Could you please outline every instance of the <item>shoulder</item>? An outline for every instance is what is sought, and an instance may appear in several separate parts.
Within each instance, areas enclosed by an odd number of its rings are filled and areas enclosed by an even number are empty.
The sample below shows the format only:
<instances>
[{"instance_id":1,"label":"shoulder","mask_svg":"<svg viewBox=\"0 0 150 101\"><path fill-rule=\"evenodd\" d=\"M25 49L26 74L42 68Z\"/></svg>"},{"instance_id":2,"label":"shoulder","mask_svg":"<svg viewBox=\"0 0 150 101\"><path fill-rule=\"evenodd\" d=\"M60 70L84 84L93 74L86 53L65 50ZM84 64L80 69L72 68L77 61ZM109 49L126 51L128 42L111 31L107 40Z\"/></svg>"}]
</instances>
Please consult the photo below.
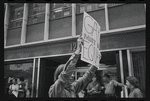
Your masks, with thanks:
<instances>
[{"instance_id":1,"label":"shoulder","mask_svg":"<svg viewBox=\"0 0 150 101\"><path fill-rule=\"evenodd\" d=\"M141 93L140 89L139 88L135 88L133 92L136 93Z\"/></svg>"},{"instance_id":2,"label":"shoulder","mask_svg":"<svg viewBox=\"0 0 150 101\"><path fill-rule=\"evenodd\" d=\"M134 96L137 98L142 98L143 96L143 95L139 88L135 88L133 92Z\"/></svg>"},{"instance_id":3,"label":"shoulder","mask_svg":"<svg viewBox=\"0 0 150 101\"><path fill-rule=\"evenodd\" d=\"M113 84L117 82L115 80L111 80L110 83L114 83Z\"/></svg>"}]
</instances>

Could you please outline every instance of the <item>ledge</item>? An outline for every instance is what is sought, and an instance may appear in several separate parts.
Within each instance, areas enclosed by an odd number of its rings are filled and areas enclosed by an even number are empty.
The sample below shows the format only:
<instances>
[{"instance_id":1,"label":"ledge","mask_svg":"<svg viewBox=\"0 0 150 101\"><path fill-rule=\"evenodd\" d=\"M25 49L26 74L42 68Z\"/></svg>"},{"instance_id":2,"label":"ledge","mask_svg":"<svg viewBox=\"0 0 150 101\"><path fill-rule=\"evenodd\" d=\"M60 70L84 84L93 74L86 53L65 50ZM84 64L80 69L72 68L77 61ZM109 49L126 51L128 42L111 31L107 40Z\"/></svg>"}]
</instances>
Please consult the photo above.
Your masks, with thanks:
<instances>
[{"instance_id":1,"label":"ledge","mask_svg":"<svg viewBox=\"0 0 150 101\"><path fill-rule=\"evenodd\" d=\"M8 46L4 47L5 51L6 49L17 48L25 47L29 46L38 45L50 43L51 44L52 43L56 43L66 41L75 39L79 37L79 35L75 35L77 36L72 36L59 38L47 40L46 41L42 40L44 41L33 42L22 44ZM101 32L101 36L106 36L104 35L108 36L106 35L118 34L130 32L136 31L145 30L146 26L147 25L141 25L137 26L129 27L117 29L107 31L103 31Z\"/></svg>"}]
</instances>

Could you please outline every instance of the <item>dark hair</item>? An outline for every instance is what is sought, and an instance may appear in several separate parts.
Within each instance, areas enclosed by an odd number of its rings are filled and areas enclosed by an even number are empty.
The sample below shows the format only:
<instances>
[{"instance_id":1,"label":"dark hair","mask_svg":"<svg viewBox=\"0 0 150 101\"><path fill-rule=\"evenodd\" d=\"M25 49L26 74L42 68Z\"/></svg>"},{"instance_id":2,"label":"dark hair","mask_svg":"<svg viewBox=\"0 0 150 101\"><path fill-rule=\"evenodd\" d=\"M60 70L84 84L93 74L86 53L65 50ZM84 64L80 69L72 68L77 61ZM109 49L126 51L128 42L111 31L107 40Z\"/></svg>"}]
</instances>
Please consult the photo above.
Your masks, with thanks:
<instances>
[{"instance_id":1,"label":"dark hair","mask_svg":"<svg viewBox=\"0 0 150 101\"><path fill-rule=\"evenodd\" d=\"M15 78L14 79L17 83L17 79Z\"/></svg>"},{"instance_id":2,"label":"dark hair","mask_svg":"<svg viewBox=\"0 0 150 101\"><path fill-rule=\"evenodd\" d=\"M130 85L131 84L136 88L140 87L139 86L139 82L136 77L132 76L130 76L126 77L126 80L129 81Z\"/></svg>"},{"instance_id":3,"label":"dark hair","mask_svg":"<svg viewBox=\"0 0 150 101\"><path fill-rule=\"evenodd\" d=\"M63 69L65 65L66 64L63 64L59 65L55 71L54 76L54 80L55 82L58 78L58 77L63 70Z\"/></svg>"},{"instance_id":4,"label":"dark hair","mask_svg":"<svg viewBox=\"0 0 150 101\"><path fill-rule=\"evenodd\" d=\"M20 77L19 79L20 81L24 81L24 77Z\"/></svg>"},{"instance_id":5,"label":"dark hair","mask_svg":"<svg viewBox=\"0 0 150 101\"><path fill-rule=\"evenodd\" d=\"M110 75L108 74L104 74L103 77L111 78L110 77Z\"/></svg>"}]
</instances>

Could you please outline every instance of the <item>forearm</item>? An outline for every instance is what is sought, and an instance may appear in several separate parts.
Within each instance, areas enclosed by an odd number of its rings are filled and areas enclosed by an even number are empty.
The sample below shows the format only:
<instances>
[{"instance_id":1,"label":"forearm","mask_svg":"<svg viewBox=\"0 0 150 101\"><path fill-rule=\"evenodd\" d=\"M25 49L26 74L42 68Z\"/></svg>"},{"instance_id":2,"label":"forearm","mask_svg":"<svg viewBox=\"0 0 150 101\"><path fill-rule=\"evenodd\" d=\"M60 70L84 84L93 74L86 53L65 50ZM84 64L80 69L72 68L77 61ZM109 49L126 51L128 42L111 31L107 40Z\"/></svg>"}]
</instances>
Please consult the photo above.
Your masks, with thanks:
<instances>
[{"instance_id":1,"label":"forearm","mask_svg":"<svg viewBox=\"0 0 150 101\"><path fill-rule=\"evenodd\" d=\"M124 84L118 82L117 85L121 87L124 87Z\"/></svg>"},{"instance_id":2,"label":"forearm","mask_svg":"<svg viewBox=\"0 0 150 101\"><path fill-rule=\"evenodd\" d=\"M69 60L67 62L63 71L67 73L68 73L74 70L76 65L79 58L79 54L73 53Z\"/></svg>"}]
</instances>

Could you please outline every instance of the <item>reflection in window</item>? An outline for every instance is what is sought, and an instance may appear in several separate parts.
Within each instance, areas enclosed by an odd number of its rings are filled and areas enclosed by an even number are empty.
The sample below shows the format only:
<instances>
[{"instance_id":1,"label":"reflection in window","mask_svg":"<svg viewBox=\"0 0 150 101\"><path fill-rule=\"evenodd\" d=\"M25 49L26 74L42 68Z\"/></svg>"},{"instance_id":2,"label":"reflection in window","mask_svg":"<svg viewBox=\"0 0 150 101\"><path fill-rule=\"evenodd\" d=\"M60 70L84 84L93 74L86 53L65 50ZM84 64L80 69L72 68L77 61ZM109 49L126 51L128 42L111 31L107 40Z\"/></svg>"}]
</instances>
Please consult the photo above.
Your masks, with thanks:
<instances>
[{"instance_id":1,"label":"reflection in window","mask_svg":"<svg viewBox=\"0 0 150 101\"><path fill-rule=\"evenodd\" d=\"M80 13L83 13L85 10L85 6L80 6Z\"/></svg>"},{"instance_id":2,"label":"reflection in window","mask_svg":"<svg viewBox=\"0 0 150 101\"><path fill-rule=\"evenodd\" d=\"M10 12L10 21L9 28L14 28L23 26L22 25L22 20L23 16L24 6L23 4L17 4L19 5L11 6L10 9L11 9Z\"/></svg>"},{"instance_id":3,"label":"reflection in window","mask_svg":"<svg viewBox=\"0 0 150 101\"><path fill-rule=\"evenodd\" d=\"M53 16L51 17L52 19L59 18L67 16L70 16L71 15L71 11L72 7L71 9L71 3L53 3L52 6L51 15Z\"/></svg>"},{"instance_id":4,"label":"reflection in window","mask_svg":"<svg viewBox=\"0 0 150 101\"><path fill-rule=\"evenodd\" d=\"M93 4L88 3L84 3L84 4L79 3L78 5L77 3L77 13L83 13L85 10L85 12L92 11L100 9L104 9L105 5L104 7L105 4L101 3L103 4L99 4L91 3ZM79 10L78 11L78 9L79 9Z\"/></svg>"},{"instance_id":5,"label":"reflection in window","mask_svg":"<svg viewBox=\"0 0 150 101\"><path fill-rule=\"evenodd\" d=\"M28 25L40 22L44 22L45 18L45 10L46 4L44 3L31 3L33 4L29 4L29 12L30 10L29 14Z\"/></svg>"},{"instance_id":6,"label":"reflection in window","mask_svg":"<svg viewBox=\"0 0 150 101\"><path fill-rule=\"evenodd\" d=\"M19 79L19 77L24 77L25 81L24 81L26 84L27 90L28 88L27 92L27 94L28 92L27 97L31 97L32 85L32 77L33 67L33 63L21 63L17 64L13 64L5 65L4 68L4 78L6 79L7 77L7 81L5 87L6 85L6 88L10 86L7 86L10 81L10 79L14 77L15 78Z\"/></svg>"}]
</instances>

